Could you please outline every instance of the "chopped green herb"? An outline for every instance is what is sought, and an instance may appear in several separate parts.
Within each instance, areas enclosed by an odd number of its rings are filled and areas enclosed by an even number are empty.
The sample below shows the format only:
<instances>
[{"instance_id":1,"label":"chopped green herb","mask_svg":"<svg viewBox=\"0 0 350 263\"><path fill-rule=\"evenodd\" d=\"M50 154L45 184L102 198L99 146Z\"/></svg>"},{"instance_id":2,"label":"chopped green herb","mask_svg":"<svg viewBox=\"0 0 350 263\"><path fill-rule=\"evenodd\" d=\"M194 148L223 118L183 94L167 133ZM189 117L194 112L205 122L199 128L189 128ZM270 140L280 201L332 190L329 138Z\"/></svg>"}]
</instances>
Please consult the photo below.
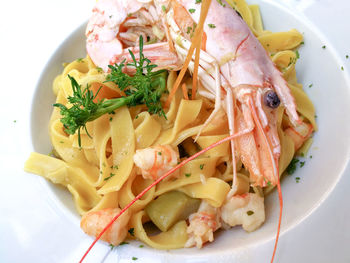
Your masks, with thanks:
<instances>
[{"instance_id":1,"label":"chopped green herb","mask_svg":"<svg viewBox=\"0 0 350 263\"><path fill-rule=\"evenodd\" d=\"M296 64L297 59L297 55L294 59L294 57L290 57L290 61L288 65L288 67L293 64Z\"/></svg>"},{"instance_id":2,"label":"chopped green herb","mask_svg":"<svg viewBox=\"0 0 350 263\"><path fill-rule=\"evenodd\" d=\"M203 170L205 164L200 164L200 169Z\"/></svg>"},{"instance_id":3,"label":"chopped green herb","mask_svg":"<svg viewBox=\"0 0 350 263\"><path fill-rule=\"evenodd\" d=\"M140 117L137 115L136 114L135 119L138 119Z\"/></svg>"},{"instance_id":4,"label":"chopped green herb","mask_svg":"<svg viewBox=\"0 0 350 263\"><path fill-rule=\"evenodd\" d=\"M349 55L346 55L346 59L349 59Z\"/></svg>"},{"instance_id":5,"label":"chopped green herb","mask_svg":"<svg viewBox=\"0 0 350 263\"><path fill-rule=\"evenodd\" d=\"M119 168L118 165L114 165L113 167L113 165L109 168L114 169L118 169Z\"/></svg>"},{"instance_id":6,"label":"chopped green herb","mask_svg":"<svg viewBox=\"0 0 350 263\"><path fill-rule=\"evenodd\" d=\"M110 123L113 119L111 116L109 119Z\"/></svg>"},{"instance_id":7,"label":"chopped green herb","mask_svg":"<svg viewBox=\"0 0 350 263\"><path fill-rule=\"evenodd\" d=\"M208 24L208 27L213 29L216 28L215 24Z\"/></svg>"},{"instance_id":8,"label":"chopped green herb","mask_svg":"<svg viewBox=\"0 0 350 263\"><path fill-rule=\"evenodd\" d=\"M195 9L189 9L188 11L192 14L197 10Z\"/></svg>"},{"instance_id":9,"label":"chopped green herb","mask_svg":"<svg viewBox=\"0 0 350 263\"><path fill-rule=\"evenodd\" d=\"M143 248L145 246L141 244L140 246L139 244L139 248Z\"/></svg>"},{"instance_id":10,"label":"chopped green herb","mask_svg":"<svg viewBox=\"0 0 350 263\"><path fill-rule=\"evenodd\" d=\"M190 34L192 30L192 27L187 27L187 32L185 33Z\"/></svg>"},{"instance_id":11,"label":"chopped green herb","mask_svg":"<svg viewBox=\"0 0 350 263\"><path fill-rule=\"evenodd\" d=\"M48 156L55 157L54 152L54 150L52 150L49 154L48 152Z\"/></svg>"},{"instance_id":12,"label":"chopped green herb","mask_svg":"<svg viewBox=\"0 0 350 263\"><path fill-rule=\"evenodd\" d=\"M162 7L163 12L166 12L166 8L163 4Z\"/></svg>"},{"instance_id":13,"label":"chopped green herb","mask_svg":"<svg viewBox=\"0 0 350 263\"><path fill-rule=\"evenodd\" d=\"M161 157L162 153L163 152L158 152L158 156L159 154Z\"/></svg>"},{"instance_id":14,"label":"chopped green herb","mask_svg":"<svg viewBox=\"0 0 350 263\"><path fill-rule=\"evenodd\" d=\"M302 151L301 156L302 157L306 156L305 155Z\"/></svg>"},{"instance_id":15,"label":"chopped green herb","mask_svg":"<svg viewBox=\"0 0 350 263\"><path fill-rule=\"evenodd\" d=\"M298 184L300 180L300 177L296 177L295 179Z\"/></svg>"},{"instance_id":16,"label":"chopped green herb","mask_svg":"<svg viewBox=\"0 0 350 263\"><path fill-rule=\"evenodd\" d=\"M61 144L65 143L63 142L65 141L60 141Z\"/></svg>"},{"instance_id":17,"label":"chopped green herb","mask_svg":"<svg viewBox=\"0 0 350 263\"><path fill-rule=\"evenodd\" d=\"M267 186L271 186L272 185L271 181L268 181L267 184Z\"/></svg>"},{"instance_id":18,"label":"chopped green herb","mask_svg":"<svg viewBox=\"0 0 350 263\"><path fill-rule=\"evenodd\" d=\"M221 6L226 7L226 5L221 1L223 0L217 0L217 1Z\"/></svg>"},{"instance_id":19,"label":"chopped green herb","mask_svg":"<svg viewBox=\"0 0 350 263\"><path fill-rule=\"evenodd\" d=\"M295 52L297 60L298 59L300 58L300 55L297 49Z\"/></svg>"},{"instance_id":20,"label":"chopped green herb","mask_svg":"<svg viewBox=\"0 0 350 263\"><path fill-rule=\"evenodd\" d=\"M96 67L96 69L98 72L99 73L103 72L103 69L99 67Z\"/></svg>"},{"instance_id":21,"label":"chopped green herb","mask_svg":"<svg viewBox=\"0 0 350 263\"><path fill-rule=\"evenodd\" d=\"M250 216L254 214L254 211L249 210L248 212L247 210L247 215Z\"/></svg>"},{"instance_id":22,"label":"chopped green herb","mask_svg":"<svg viewBox=\"0 0 350 263\"><path fill-rule=\"evenodd\" d=\"M191 175L191 173L185 173L186 178L187 177L190 177Z\"/></svg>"},{"instance_id":23,"label":"chopped green herb","mask_svg":"<svg viewBox=\"0 0 350 263\"><path fill-rule=\"evenodd\" d=\"M110 15L109 18L111 19L113 16L114 15Z\"/></svg>"},{"instance_id":24,"label":"chopped green herb","mask_svg":"<svg viewBox=\"0 0 350 263\"><path fill-rule=\"evenodd\" d=\"M130 17L132 16L132 13L128 13L127 16Z\"/></svg>"},{"instance_id":25,"label":"chopped green herb","mask_svg":"<svg viewBox=\"0 0 350 263\"><path fill-rule=\"evenodd\" d=\"M195 0L195 4L200 4L202 1L203 0Z\"/></svg>"},{"instance_id":26,"label":"chopped green herb","mask_svg":"<svg viewBox=\"0 0 350 263\"><path fill-rule=\"evenodd\" d=\"M299 160L295 158L294 157L288 166L287 169L286 168L288 174L291 175L296 171L297 167L296 165L299 161Z\"/></svg>"},{"instance_id":27,"label":"chopped green herb","mask_svg":"<svg viewBox=\"0 0 350 263\"><path fill-rule=\"evenodd\" d=\"M126 242L122 241L124 242L122 242L118 245L120 246L125 245L130 243Z\"/></svg>"},{"instance_id":28,"label":"chopped green herb","mask_svg":"<svg viewBox=\"0 0 350 263\"><path fill-rule=\"evenodd\" d=\"M324 46L322 46L323 49L327 49L326 48L325 44Z\"/></svg>"},{"instance_id":29,"label":"chopped green herb","mask_svg":"<svg viewBox=\"0 0 350 263\"><path fill-rule=\"evenodd\" d=\"M135 257L132 257L132 260L137 260L139 258Z\"/></svg>"},{"instance_id":30,"label":"chopped green herb","mask_svg":"<svg viewBox=\"0 0 350 263\"><path fill-rule=\"evenodd\" d=\"M344 71L344 67L342 66L341 65L341 70Z\"/></svg>"},{"instance_id":31,"label":"chopped green herb","mask_svg":"<svg viewBox=\"0 0 350 263\"><path fill-rule=\"evenodd\" d=\"M314 84L311 84L307 87L311 88L313 85Z\"/></svg>"},{"instance_id":32,"label":"chopped green herb","mask_svg":"<svg viewBox=\"0 0 350 263\"><path fill-rule=\"evenodd\" d=\"M80 63L84 62L83 58L79 58L75 61Z\"/></svg>"},{"instance_id":33,"label":"chopped green herb","mask_svg":"<svg viewBox=\"0 0 350 263\"><path fill-rule=\"evenodd\" d=\"M312 159L313 157L311 154L309 158Z\"/></svg>"},{"instance_id":34,"label":"chopped green herb","mask_svg":"<svg viewBox=\"0 0 350 263\"><path fill-rule=\"evenodd\" d=\"M106 181L113 177L114 176L116 175L112 173L109 174L111 175L107 177L103 180Z\"/></svg>"},{"instance_id":35,"label":"chopped green herb","mask_svg":"<svg viewBox=\"0 0 350 263\"><path fill-rule=\"evenodd\" d=\"M109 244L111 250L112 250L117 246L112 245L114 244Z\"/></svg>"},{"instance_id":36,"label":"chopped green herb","mask_svg":"<svg viewBox=\"0 0 350 263\"><path fill-rule=\"evenodd\" d=\"M131 236L134 236L134 228L130 228L128 231Z\"/></svg>"},{"instance_id":37,"label":"chopped green herb","mask_svg":"<svg viewBox=\"0 0 350 263\"><path fill-rule=\"evenodd\" d=\"M300 44L300 45L304 45L305 44L303 40Z\"/></svg>"},{"instance_id":38,"label":"chopped green herb","mask_svg":"<svg viewBox=\"0 0 350 263\"><path fill-rule=\"evenodd\" d=\"M12 121L15 123L18 121L16 120Z\"/></svg>"},{"instance_id":39,"label":"chopped green herb","mask_svg":"<svg viewBox=\"0 0 350 263\"><path fill-rule=\"evenodd\" d=\"M265 45L268 47L271 45L268 43Z\"/></svg>"},{"instance_id":40,"label":"chopped green herb","mask_svg":"<svg viewBox=\"0 0 350 263\"><path fill-rule=\"evenodd\" d=\"M301 162L300 163L300 168L301 168L305 165L305 161Z\"/></svg>"}]
</instances>

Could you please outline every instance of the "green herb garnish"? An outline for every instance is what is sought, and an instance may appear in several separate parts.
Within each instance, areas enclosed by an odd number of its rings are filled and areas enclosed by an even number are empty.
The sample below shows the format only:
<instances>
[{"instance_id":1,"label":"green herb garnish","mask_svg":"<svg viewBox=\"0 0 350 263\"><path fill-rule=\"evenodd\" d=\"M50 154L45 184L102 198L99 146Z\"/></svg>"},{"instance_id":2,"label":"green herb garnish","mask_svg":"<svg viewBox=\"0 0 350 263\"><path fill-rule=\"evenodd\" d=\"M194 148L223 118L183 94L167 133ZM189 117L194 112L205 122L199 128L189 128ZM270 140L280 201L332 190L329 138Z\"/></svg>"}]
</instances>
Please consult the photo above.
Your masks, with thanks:
<instances>
[{"instance_id":1,"label":"green herb garnish","mask_svg":"<svg viewBox=\"0 0 350 263\"><path fill-rule=\"evenodd\" d=\"M106 181L113 177L114 176L116 175L112 173L109 174L111 175L107 177L103 180Z\"/></svg>"},{"instance_id":2,"label":"green herb garnish","mask_svg":"<svg viewBox=\"0 0 350 263\"><path fill-rule=\"evenodd\" d=\"M145 246L141 244L140 246L139 244L139 248L143 248Z\"/></svg>"},{"instance_id":3,"label":"green herb garnish","mask_svg":"<svg viewBox=\"0 0 350 263\"><path fill-rule=\"evenodd\" d=\"M322 46L323 49L327 49L326 48L325 44L324 46Z\"/></svg>"},{"instance_id":4,"label":"green herb garnish","mask_svg":"<svg viewBox=\"0 0 350 263\"><path fill-rule=\"evenodd\" d=\"M166 8L163 4L162 7L161 7L163 12L166 12Z\"/></svg>"},{"instance_id":5,"label":"green herb garnish","mask_svg":"<svg viewBox=\"0 0 350 263\"><path fill-rule=\"evenodd\" d=\"M195 9L189 9L188 11L192 14L197 10Z\"/></svg>"},{"instance_id":6,"label":"green herb garnish","mask_svg":"<svg viewBox=\"0 0 350 263\"><path fill-rule=\"evenodd\" d=\"M205 164L200 164L200 169L203 170Z\"/></svg>"},{"instance_id":7,"label":"green herb garnish","mask_svg":"<svg viewBox=\"0 0 350 263\"><path fill-rule=\"evenodd\" d=\"M217 1L221 6L226 7L226 5L221 1L223 0L217 0Z\"/></svg>"},{"instance_id":8,"label":"green herb garnish","mask_svg":"<svg viewBox=\"0 0 350 263\"><path fill-rule=\"evenodd\" d=\"M131 236L134 236L134 228L130 228L128 231Z\"/></svg>"},{"instance_id":9,"label":"green herb garnish","mask_svg":"<svg viewBox=\"0 0 350 263\"><path fill-rule=\"evenodd\" d=\"M109 65L111 72L107 77L106 82L113 82L118 85L119 89L125 92L126 96L113 99L103 99L97 102L94 101L101 88L94 95L87 85L83 90L74 78L68 75L72 85L73 95L67 98L72 107L68 109L65 105L58 103L52 105L59 108L62 116L61 121L67 134L74 134L78 130L78 142L81 147L80 131L83 127L90 138L86 126L87 122L93 121L105 114L110 113L119 108L126 105L130 107L145 104L151 114L157 114L166 118L160 100L161 95L166 91L166 80L167 70L152 71L158 65L152 65L150 60L144 57L143 50L143 39L140 35L139 44L139 61L137 61L133 53L129 50L130 55L133 61L132 63L125 63L125 60L119 64ZM130 66L136 68L136 73L131 77L122 71L126 66Z\"/></svg>"},{"instance_id":10,"label":"green herb garnish","mask_svg":"<svg viewBox=\"0 0 350 263\"><path fill-rule=\"evenodd\" d=\"M301 162L300 163L300 168L301 168L305 165L305 161Z\"/></svg>"},{"instance_id":11,"label":"green herb garnish","mask_svg":"<svg viewBox=\"0 0 350 263\"><path fill-rule=\"evenodd\" d=\"M185 173L186 178L187 177L190 177L191 175L191 173Z\"/></svg>"},{"instance_id":12,"label":"green herb garnish","mask_svg":"<svg viewBox=\"0 0 350 263\"><path fill-rule=\"evenodd\" d=\"M216 28L215 24L208 24L208 27L213 29Z\"/></svg>"},{"instance_id":13,"label":"green herb garnish","mask_svg":"<svg viewBox=\"0 0 350 263\"><path fill-rule=\"evenodd\" d=\"M248 212L247 210L247 215L250 216L254 214L254 211L249 210Z\"/></svg>"},{"instance_id":14,"label":"green herb garnish","mask_svg":"<svg viewBox=\"0 0 350 263\"><path fill-rule=\"evenodd\" d=\"M132 257L132 260L137 260L139 258L135 257Z\"/></svg>"},{"instance_id":15,"label":"green herb garnish","mask_svg":"<svg viewBox=\"0 0 350 263\"><path fill-rule=\"evenodd\" d=\"M114 244L109 244L111 250L112 250L117 246L112 245Z\"/></svg>"},{"instance_id":16,"label":"green herb garnish","mask_svg":"<svg viewBox=\"0 0 350 263\"><path fill-rule=\"evenodd\" d=\"M307 87L311 88L313 85L314 84L311 84Z\"/></svg>"},{"instance_id":17,"label":"green herb garnish","mask_svg":"<svg viewBox=\"0 0 350 263\"><path fill-rule=\"evenodd\" d=\"M300 178L300 177L296 177L295 179L297 184L298 182L299 184Z\"/></svg>"},{"instance_id":18,"label":"green herb garnish","mask_svg":"<svg viewBox=\"0 0 350 263\"><path fill-rule=\"evenodd\" d=\"M300 57L300 55L298 50L295 51L296 57L296 59L299 59Z\"/></svg>"},{"instance_id":19,"label":"green herb garnish","mask_svg":"<svg viewBox=\"0 0 350 263\"><path fill-rule=\"evenodd\" d=\"M124 242L124 241L120 243L119 246L130 244L128 242Z\"/></svg>"},{"instance_id":20,"label":"green herb garnish","mask_svg":"<svg viewBox=\"0 0 350 263\"><path fill-rule=\"evenodd\" d=\"M79 63L83 63L84 62L83 58L79 58L75 61Z\"/></svg>"},{"instance_id":21,"label":"green herb garnish","mask_svg":"<svg viewBox=\"0 0 350 263\"><path fill-rule=\"evenodd\" d=\"M286 168L288 174L291 175L296 171L297 167L296 165L299 161L299 160L295 158L294 157L288 166L287 169Z\"/></svg>"},{"instance_id":22,"label":"green herb garnish","mask_svg":"<svg viewBox=\"0 0 350 263\"><path fill-rule=\"evenodd\" d=\"M195 4L200 4L202 1L203 0L195 0Z\"/></svg>"}]
</instances>

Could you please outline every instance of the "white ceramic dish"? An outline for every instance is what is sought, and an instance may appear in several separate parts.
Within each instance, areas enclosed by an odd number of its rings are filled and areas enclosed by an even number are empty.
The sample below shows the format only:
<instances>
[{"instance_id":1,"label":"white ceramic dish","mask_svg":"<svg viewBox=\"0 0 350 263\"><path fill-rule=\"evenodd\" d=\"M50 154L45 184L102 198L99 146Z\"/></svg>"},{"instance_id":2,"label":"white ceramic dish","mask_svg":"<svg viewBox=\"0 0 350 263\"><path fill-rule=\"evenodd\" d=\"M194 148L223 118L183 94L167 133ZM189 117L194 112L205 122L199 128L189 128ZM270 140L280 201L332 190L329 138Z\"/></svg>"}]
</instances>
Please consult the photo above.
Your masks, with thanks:
<instances>
[{"instance_id":1,"label":"white ceramic dish","mask_svg":"<svg viewBox=\"0 0 350 263\"><path fill-rule=\"evenodd\" d=\"M341 178L349 161L350 151L350 114L350 105L349 79L341 69L342 63L329 42L317 29L301 16L296 15L286 8L272 1L250 1L260 5L265 28L272 31L281 31L295 28L304 33L306 45L299 50L301 58L296 65L299 81L305 85L305 89L317 108L319 130L315 135L315 141L307 158L305 166L294 175L284 179L282 183L284 202L284 213L282 223L281 241L278 250L276 262L294 262L291 258L292 253L286 248L288 241L295 242L292 232L296 232L317 213L317 208L321 207ZM136 256L139 262L226 262L268 262L272 254L277 225L279 207L276 192L266 199L266 221L262 228L250 234L243 231L239 227L217 234L214 242L201 250L193 249L186 249L167 251L159 251L148 248L138 248L138 241L118 248L111 252L106 244L100 243L92 250L86 262L132 262L131 257ZM70 194L66 191L38 177L33 178L33 187L46 201L49 207L45 210L36 209L36 212L48 217L31 223L36 230L31 232L21 230L20 216L14 214L13 218L19 222L5 233L24 250L29 246L23 239L22 233L29 233L37 238L47 240L44 250L46 257L40 257L38 253L41 248L31 245L35 249L29 253L29 258L41 262L77 262L93 239L82 234L79 228L79 217L76 212ZM40 78L33 99L31 115L31 136L34 152L47 153L52 150L46 127L50 116L54 99L51 88L54 77L62 72L62 63L85 56L85 40L84 33L85 25L82 25L68 37L57 49L47 64ZM4 250L4 259L19 259L22 257L10 254ZM295 182L296 175L301 178L300 183ZM38 228L36 224L42 224L45 229ZM326 50L322 48L323 44L327 46ZM307 88L312 82L313 88ZM32 240L30 235L26 240ZM301 243L300 236L296 236Z\"/></svg>"}]
</instances>

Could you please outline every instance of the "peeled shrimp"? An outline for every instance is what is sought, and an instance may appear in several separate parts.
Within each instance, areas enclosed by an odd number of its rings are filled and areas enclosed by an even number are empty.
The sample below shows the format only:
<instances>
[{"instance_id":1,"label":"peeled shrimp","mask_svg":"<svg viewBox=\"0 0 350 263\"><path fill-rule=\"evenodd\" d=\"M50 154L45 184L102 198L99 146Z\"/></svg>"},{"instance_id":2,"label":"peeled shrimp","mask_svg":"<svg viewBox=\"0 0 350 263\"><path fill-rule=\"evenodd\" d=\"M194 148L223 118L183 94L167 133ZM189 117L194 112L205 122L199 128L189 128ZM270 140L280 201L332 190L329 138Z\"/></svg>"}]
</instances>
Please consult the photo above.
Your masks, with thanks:
<instances>
[{"instance_id":1,"label":"peeled shrimp","mask_svg":"<svg viewBox=\"0 0 350 263\"><path fill-rule=\"evenodd\" d=\"M134 162L141 172L143 177L146 179L156 180L157 179L177 165L179 161L179 156L178 152L173 149L170 145L158 145L160 146L155 146L143 149L137 150L134 156Z\"/></svg>"},{"instance_id":2,"label":"peeled shrimp","mask_svg":"<svg viewBox=\"0 0 350 263\"><path fill-rule=\"evenodd\" d=\"M229 198L221 208L221 217L224 223L228 224L230 226L242 225L243 229L249 232L253 231L260 227L265 220L264 199L257 194L253 193L245 193L247 194L232 196L234 197Z\"/></svg>"},{"instance_id":3,"label":"peeled shrimp","mask_svg":"<svg viewBox=\"0 0 350 263\"><path fill-rule=\"evenodd\" d=\"M120 212L120 208L108 208L102 210L89 212L82 217L81 221L80 226L86 234L92 236L97 237L106 226L112 219L116 215ZM119 245L125 238L127 234L128 227L127 227L130 216L128 211L127 211L118 218L106 232L102 235L101 239L115 246Z\"/></svg>"},{"instance_id":4,"label":"peeled shrimp","mask_svg":"<svg viewBox=\"0 0 350 263\"><path fill-rule=\"evenodd\" d=\"M200 249L204 243L213 241L214 237L213 233L221 227L219 216L218 209L212 206L203 200L197 212L193 214L189 217L190 224L187 229L187 234L188 232L189 237L184 247L190 247L195 246Z\"/></svg>"},{"instance_id":5,"label":"peeled shrimp","mask_svg":"<svg viewBox=\"0 0 350 263\"><path fill-rule=\"evenodd\" d=\"M112 65L120 62L126 59L127 63L132 60L128 50L132 51L138 60L138 47L139 35L143 36L144 41L154 42L154 44L145 45L143 51L144 55L154 63L158 65L158 69L164 66L167 68L178 68L178 59L175 53L171 51L167 41L166 36L163 32L167 32L160 14L163 11L161 6L156 7L151 1L123 0L101 0L96 3L91 17L88 23L85 34L87 38L86 43L87 53L95 64L100 67L106 72L108 71L108 65ZM156 2L165 2L159 0Z\"/></svg>"},{"instance_id":6,"label":"peeled shrimp","mask_svg":"<svg viewBox=\"0 0 350 263\"><path fill-rule=\"evenodd\" d=\"M285 133L291 137L294 143L294 145L295 151L299 149L303 144L311 135L313 131L313 129L312 125L308 123L302 122L301 124L296 126L297 127L290 127L285 130Z\"/></svg>"}]
</instances>

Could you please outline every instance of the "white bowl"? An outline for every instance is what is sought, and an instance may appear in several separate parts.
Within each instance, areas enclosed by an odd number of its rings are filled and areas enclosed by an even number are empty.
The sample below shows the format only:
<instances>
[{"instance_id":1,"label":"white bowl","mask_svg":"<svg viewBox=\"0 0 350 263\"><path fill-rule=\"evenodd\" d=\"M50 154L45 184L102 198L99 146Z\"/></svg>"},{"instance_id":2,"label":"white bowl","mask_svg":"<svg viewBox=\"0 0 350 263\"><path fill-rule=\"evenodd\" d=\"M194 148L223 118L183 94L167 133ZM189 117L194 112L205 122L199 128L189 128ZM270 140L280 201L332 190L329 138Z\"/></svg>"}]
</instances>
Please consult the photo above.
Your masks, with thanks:
<instances>
[{"instance_id":1,"label":"white bowl","mask_svg":"<svg viewBox=\"0 0 350 263\"><path fill-rule=\"evenodd\" d=\"M329 195L343 174L349 160L350 146L350 105L349 81L341 68L341 64L329 41L314 27L304 19L277 4L263 1L253 1L260 4L265 28L272 31L285 31L295 28L305 35L305 45L299 49L300 59L297 64L297 73L299 81L304 84L304 88L315 105L319 130L314 134L314 143L311 148L304 167L300 169L292 176L288 176L282 180L282 190L284 202L281 237L287 232L292 230L315 211ZM139 243L135 242L117 249L117 257L115 252L108 255L109 248L103 242L89 253L93 254L86 262L95 262L99 258L118 258L127 262L133 256L139 257L139 262L211 262L215 261L220 262L256 262L267 261L272 254L278 219L279 207L277 192L266 197L266 221L262 227L253 233L246 233L239 226L227 231L222 231L215 235L215 241L200 250L195 248L166 251L160 251L146 247L138 248ZM51 145L47 131L48 123L54 99L51 88L54 77L62 72L62 62L69 62L81 57L85 57L85 49L84 24L75 31L59 46L47 65L39 81L33 103L32 112L31 128L33 145L35 151L42 153L50 152ZM69 219L74 226L78 227L80 218L75 210L70 194L64 189L42 180L42 186L51 200L61 211L62 215ZM83 244L87 247L92 238L82 236L83 240L73 257L77 260L84 250ZM295 177L301 177L300 182L296 184ZM312 88L307 87L312 83ZM323 49L324 44L327 48Z\"/></svg>"}]
</instances>

